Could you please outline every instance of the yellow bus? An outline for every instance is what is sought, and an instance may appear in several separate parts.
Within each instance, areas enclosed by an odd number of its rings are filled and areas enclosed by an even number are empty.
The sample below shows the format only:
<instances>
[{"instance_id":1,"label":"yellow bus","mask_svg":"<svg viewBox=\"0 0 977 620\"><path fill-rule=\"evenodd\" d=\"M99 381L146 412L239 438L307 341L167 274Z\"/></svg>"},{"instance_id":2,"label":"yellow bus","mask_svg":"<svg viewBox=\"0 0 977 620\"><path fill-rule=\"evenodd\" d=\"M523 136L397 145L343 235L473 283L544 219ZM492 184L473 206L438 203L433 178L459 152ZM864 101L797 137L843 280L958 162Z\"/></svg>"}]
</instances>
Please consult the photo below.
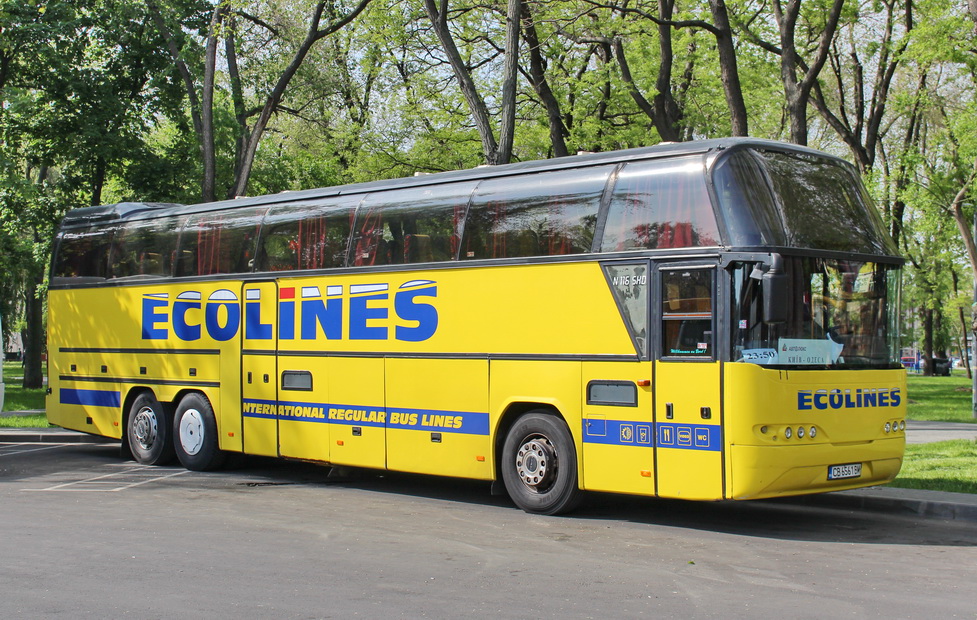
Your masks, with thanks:
<instances>
[{"instance_id":1,"label":"yellow bus","mask_svg":"<svg viewBox=\"0 0 977 620\"><path fill-rule=\"evenodd\" d=\"M577 156L197 205L123 203L71 211L59 230L49 291L49 420L65 428L121 439L124 452L145 465L178 460L192 470L215 470L230 452L487 481L526 511L548 514L569 511L587 490L697 500L765 498L862 487L890 481L900 469L905 443L905 373L898 361L900 259L853 167L837 158L806 148L754 139L724 139Z\"/></svg>"}]
</instances>

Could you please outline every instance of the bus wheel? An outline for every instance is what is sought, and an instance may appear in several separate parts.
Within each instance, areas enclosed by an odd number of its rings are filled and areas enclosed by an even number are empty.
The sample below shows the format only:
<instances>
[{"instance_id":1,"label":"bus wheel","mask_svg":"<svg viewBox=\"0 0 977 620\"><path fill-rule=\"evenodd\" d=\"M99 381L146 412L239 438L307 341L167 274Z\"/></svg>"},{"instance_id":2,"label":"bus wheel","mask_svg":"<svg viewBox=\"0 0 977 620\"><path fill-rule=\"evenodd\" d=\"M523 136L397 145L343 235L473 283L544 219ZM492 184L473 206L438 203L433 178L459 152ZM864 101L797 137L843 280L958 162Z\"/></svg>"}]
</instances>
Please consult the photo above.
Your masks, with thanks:
<instances>
[{"instance_id":1,"label":"bus wheel","mask_svg":"<svg viewBox=\"0 0 977 620\"><path fill-rule=\"evenodd\" d=\"M161 465L173 460L174 450L168 417L162 404L149 392L142 392L133 402L130 408L126 426L127 440L132 455L138 463L149 465Z\"/></svg>"},{"instance_id":2,"label":"bus wheel","mask_svg":"<svg viewBox=\"0 0 977 620\"><path fill-rule=\"evenodd\" d=\"M578 505L582 497L578 484L576 454L571 434L563 420L554 415L540 411L532 411L520 417L510 429L504 443L502 457L502 476L507 492L515 503L526 512L551 515L568 512Z\"/></svg>"},{"instance_id":3,"label":"bus wheel","mask_svg":"<svg viewBox=\"0 0 977 620\"><path fill-rule=\"evenodd\" d=\"M174 446L178 459L185 468L195 471L209 471L219 468L227 456L218 448L217 426L212 407L206 397L197 393L192 393L185 396L179 403L173 420Z\"/></svg>"}]
</instances>

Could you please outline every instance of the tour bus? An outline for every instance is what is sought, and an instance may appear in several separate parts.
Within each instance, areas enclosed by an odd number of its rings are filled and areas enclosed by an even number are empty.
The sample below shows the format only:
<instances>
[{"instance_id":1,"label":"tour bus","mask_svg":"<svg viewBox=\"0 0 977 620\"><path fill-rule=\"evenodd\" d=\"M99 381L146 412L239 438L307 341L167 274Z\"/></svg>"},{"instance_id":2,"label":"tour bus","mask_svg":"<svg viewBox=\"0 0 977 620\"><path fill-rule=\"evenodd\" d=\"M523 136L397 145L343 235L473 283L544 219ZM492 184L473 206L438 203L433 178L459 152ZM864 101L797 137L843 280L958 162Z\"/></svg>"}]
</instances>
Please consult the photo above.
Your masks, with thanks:
<instances>
[{"instance_id":1,"label":"tour bus","mask_svg":"<svg viewBox=\"0 0 977 620\"><path fill-rule=\"evenodd\" d=\"M230 453L289 458L351 468L369 468L486 480L526 511L551 515L572 509L586 490L698 500L767 498L879 485L895 478L904 454L906 382L897 347L901 259L852 165L809 148L753 139L720 139L512 164L196 205L125 203L79 209L67 214L58 234L50 284L48 417L55 425L121 440L124 454L146 465L178 461L191 470L215 470Z\"/></svg>"}]
</instances>

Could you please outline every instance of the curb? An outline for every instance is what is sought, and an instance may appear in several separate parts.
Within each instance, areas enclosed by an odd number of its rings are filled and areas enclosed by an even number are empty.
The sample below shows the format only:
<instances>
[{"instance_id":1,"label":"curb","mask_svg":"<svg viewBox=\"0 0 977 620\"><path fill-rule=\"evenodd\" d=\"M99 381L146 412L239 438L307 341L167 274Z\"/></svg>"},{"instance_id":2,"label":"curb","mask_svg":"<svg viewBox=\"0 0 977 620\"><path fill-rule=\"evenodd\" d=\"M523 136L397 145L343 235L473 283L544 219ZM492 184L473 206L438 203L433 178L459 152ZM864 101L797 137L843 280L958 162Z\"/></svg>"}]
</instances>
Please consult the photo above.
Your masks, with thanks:
<instances>
[{"instance_id":1,"label":"curb","mask_svg":"<svg viewBox=\"0 0 977 620\"><path fill-rule=\"evenodd\" d=\"M75 444L89 444L120 443L120 440L78 432L55 429L0 429L0 443L52 443Z\"/></svg>"},{"instance_id":2,"label":"curb","mask_svg":"<svg viewBox=\"0 0 977 620\"><path fill-rule=\"evenodd\" d=\"M871 512L881 512L928 518L958 521L977 522L977 495L884 487L870 487L864 489L800 496L775 500L786 503Z\"/></svg>"}]
</instances>

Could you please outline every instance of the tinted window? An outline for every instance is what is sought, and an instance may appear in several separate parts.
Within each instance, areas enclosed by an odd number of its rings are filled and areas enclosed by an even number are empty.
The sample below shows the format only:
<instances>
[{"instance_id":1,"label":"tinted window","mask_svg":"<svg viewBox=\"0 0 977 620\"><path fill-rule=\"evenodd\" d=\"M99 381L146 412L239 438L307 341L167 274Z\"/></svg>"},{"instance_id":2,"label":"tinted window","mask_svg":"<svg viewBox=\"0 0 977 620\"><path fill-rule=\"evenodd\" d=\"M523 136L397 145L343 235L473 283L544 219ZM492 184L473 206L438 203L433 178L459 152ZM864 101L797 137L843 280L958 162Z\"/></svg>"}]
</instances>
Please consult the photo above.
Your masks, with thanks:
<instances>
[{"instance_id":1,"label":"tinted window","mask_svg":"<svg viewBox=\"0 0 977 620\"><path fill-rule=\"evenodd\" d=\"M250 272L255 252L255 245L262 218L267 208L246 208L199 214L191 216L181 234L176 269L176 276L224 274Z\"/></svg>"},{"instance_id":2,"label":"tinted window","mask_svg":"<svg viewBox=\"0 0 977 620\"><path fill-rule=\"evenodd\" d=\"M773 152L760 152L771 178L773 186L783 208L789 244L793 246L881 254L896 254L895 250L873 205L862 190L861 182L851 169L833 160L804 155Z\"/></svg>"},{"instance_id":3,"label":"tinted window","mask_svg":"<svg viewBox=\"0 0 977 620\"><path fill-rule=\"evenodd\" d=\"M140 220L129 222L117 233L112 251L109 277L113 278L142 275L151 276L171 276L178 237L184 218L171 217L151 220Z\"/></svg>"},{"instance_id":4,"label":"tinted window","mask_svg":"<svg viewBox=\"0 0 977 620\"><path fill-rule=\"evenodd\" d=\"M467 220L461 258L497 258L573 254L591 251L595 226L601 197L613 167L580 169L488 180L478 185Z\"/></svg>"},{"instance_id":5,"label":"tinted window","mask_svg":"<svg viewBox=\"0 0 977 620\"><path fill-rule=\"evenodd\" d=\"M370 194L363 202L357 213L351 263L357 266L432 262L456 260L461 228L469 199L475 183L463 183L450 185L415 188Z\"/></svg>"},{"instance_id":6,"label":"tinted window","mask_svg":"<svg viewBox=\"0 0 977 620\"><path fill-rule=\"evenodd\" d=\"M684 269L680 270L662 272L662 355L667 356L698 357L711 357L713 348L712 307L713 269Z\"/></svg>"},{"instance_id":7,"label":"tinted window","mask_svg":"<svg viewBox=\"0 0 977 620\"><path fill-rule=\"evenodd\" d=\"M304 269L318 269L344 266L353 214L360 197L344 197L318 203L301 205L287 205L273 208L264 221L260 245L258 271L278 271Z\"/></svg>"},{"instance_id":8,"label":"tinted window","mask_svg":"<svg viewBox=\"0 0 977 620\"><path fill-rule=\"evenodd\" d=\"M619 174L610 202L601 245L602 252L638 249L673 248L699 246L715 246L719 244L719 235L714 213L704 180L704 167L700 157L686 157L666 160L628 164Z\"/></svg>"},{"instance_id":9,"label":"tinted window","mask_svg":"<svg viewBox=\"0 0 977 620\"><path fill-rule=\"evenodd\" d=\"M722 213L730 238L730 243L735 246L786 245L786 239L779 210L760 161L752 152L739 151L722 160L716 167L713 178Z\"/></svg>"},{"instance_id":10,"label":"tinted window","mask_svg":"<svg viewBox=\"0 0 977 620\"><path fill-rule=\"evenodd\" d=\"M53 278L106 278L108 270L108 259L115 230L111 228L86 228L64 231L61 235L61 239L54 267Z\"/></svg>"}]
</instances>

